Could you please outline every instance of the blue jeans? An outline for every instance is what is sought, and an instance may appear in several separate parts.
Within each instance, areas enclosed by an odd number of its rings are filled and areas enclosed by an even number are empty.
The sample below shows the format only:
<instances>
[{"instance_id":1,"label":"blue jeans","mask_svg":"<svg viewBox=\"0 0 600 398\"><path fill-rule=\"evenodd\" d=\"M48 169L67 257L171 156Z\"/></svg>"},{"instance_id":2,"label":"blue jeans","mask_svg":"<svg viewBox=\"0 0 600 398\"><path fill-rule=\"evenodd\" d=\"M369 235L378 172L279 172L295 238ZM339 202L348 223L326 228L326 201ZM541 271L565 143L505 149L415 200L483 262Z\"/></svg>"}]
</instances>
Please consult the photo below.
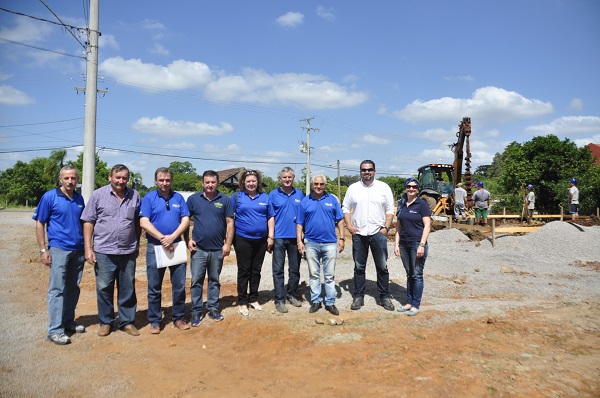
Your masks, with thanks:
<instances>
[{"instance_id":1,"label":"blue jeans","mask_svg":"<svg viewBox=\"0 0 600 398\"><path fill-rule=\"evenodd\" d=\"M301 257L298 251L297 246L296 237L289 239L275 239L274 243L272 259L272 268L274 288L275 298L275 303L279 302L284 303L286 296L295 296L299 285L300 275L300 267ZM288 266L289 272L287 290L287 294L284 283L285 275L285 260L286 252L289 264Z\"/></svg>"},{"instance_id":2,"label":"blue jeans","mask_svg":"<svg viewBox=\"0 0 600 398\"><path fill-rule=\"evenodd\" d=\"M424 286L423 274L426 258L428 254L428 243L425 247L424 256L420 258L417 257L417 251L420 242L406 242L400 241L400 256L406 271L407 277L407 303L416 308L420 307Z\"/></svg>"},{"instance_id":3,"label":"blue jeans","mask_svg":"<svg viewBox=\"0 0 600 398\"><path fill-rule=\"evenodd\" d=\"M323 301L321 297L321 283L320 270L322 261L323 274L325 290L325 305L330 306L335 304L336 298L336 292L334 279L337 251L337 243L318 243L305 241L306 255L309 268L309 283L312 303L319 303Z\"/></svg>"},{"instance_id":4,"label":"blue jeans","mask_svg":"<svg viewBox=\"0 0 600 398\"><path fill-rule=\"evenodd\" d=\"M80 294L80 290L79 286L82 276L85 260L83 251L69 251L54 247L50 247L51 262L49 284L47 299L49 319L49 323L47 329L49 336L64 333L64 328L74 326L75 310Z\"/></svg>"},{"instance_id":5,"label":"blue jeans","mask_svg":"<svg viewBox=\"0 0 600 398\"><path fill-rule=\"evenodd\" d=\"M222 250L214 250L206 251L197 247L197 250L191 254L191 262L190 266L192 275L190 292L192 299L192 306L191 313L192 317L201 315L203 308L203 288L205 277L208 274L207 299L207 311L217 311L219 308L220 284L219 280L223 262Z\"/></svg>"},{"instance_id":6,"label":"blue jeans","mask_svg":"<svg viewBox=\"0 0 600 398\"><path fill-rule=\"evenodd\" d=\"M134 323L137 305L137 301L135 289L135 272L137 252L124 255L112 255L95 252L97 262L94 268L96 277L96 286L98 313L101 325L113 325L115 319L114 306L114 288L116 280L118 291L118 300L119 328Z\"/></svg>"},{"instance_id":7,"label":"blue jeans","mask_svg":"<svg viewBox=\"0 0 600 398\"><path fill-rule=\"evenodd\" d=\"M146 253L146 264L148 288L148 322L151 324L159 324L162 320L161 302L162 296L162 284L167 267L169 269L172 288L172 320L174 322L185 317L185 301L186 295L185 291L186 273L186 263L171 266L162 268L156 268L155 244L148 243Z\"/></svg>"},{"instance_id":8,"label":"blue jeans","mask_svg":"<svg viewBox=\"0 0 600 398\"><path fill-rule=\"evenodd\" d=\"M381 299L387 298L391 298L389 291L389 272L387 266L388 253L387 244L387 236L379 232L370 236L363 236L358 234L352 235L354 268L354 298L363 298L365 293L366 275L366 266L369 247L370 247L377 273L377 288Z\"/></svg>"}]
</instances>

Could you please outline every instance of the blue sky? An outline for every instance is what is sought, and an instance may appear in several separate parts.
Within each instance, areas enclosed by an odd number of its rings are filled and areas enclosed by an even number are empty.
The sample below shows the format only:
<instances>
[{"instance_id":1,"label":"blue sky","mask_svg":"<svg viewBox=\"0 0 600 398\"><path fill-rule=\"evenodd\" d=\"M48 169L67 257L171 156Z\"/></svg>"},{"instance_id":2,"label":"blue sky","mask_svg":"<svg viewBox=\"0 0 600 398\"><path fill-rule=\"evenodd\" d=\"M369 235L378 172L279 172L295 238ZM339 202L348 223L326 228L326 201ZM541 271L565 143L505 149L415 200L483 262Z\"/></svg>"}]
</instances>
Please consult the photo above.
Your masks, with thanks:
<instances>
[{"instance_id":1,"label":"blue sky","mask_svg":"<svg viewBox=\"0 0 600 398\"><path fill-rule=\"evenodd\" d=\"M299 175L307 159L298 146L307 139L304 119L313 117L311 137L311 171L336 177L336 160L340 160L342 174L357 174L361 159L374 159L379 175L411 176L425 162L452 162L451 145L463 116L472 117L472 170L490 161L512 141L525 142L538 135L554 134L582 145L600 142L600 2L592 0L335 1L177 1L100 1L99 89L109 90L98 98L97 141L100 157L110 165L121 163L142 174L145 185L152 186L154 169L176 160L192 162L198 172L239 167L257 168L273 178L283 166L291 165ZM16 161L48 156L51 148L69 147L67 159L74 159L82 151L85 95L73 89L85 85L83 48L67 30L49 23L0 10L0 170L12 167ZM44 1L68 26L87 27L87 2ZM51 21L57 20L40 1L0 1L0 7ZM87 39L75 32L82 44Z\"/></svg>"}]
</instances>

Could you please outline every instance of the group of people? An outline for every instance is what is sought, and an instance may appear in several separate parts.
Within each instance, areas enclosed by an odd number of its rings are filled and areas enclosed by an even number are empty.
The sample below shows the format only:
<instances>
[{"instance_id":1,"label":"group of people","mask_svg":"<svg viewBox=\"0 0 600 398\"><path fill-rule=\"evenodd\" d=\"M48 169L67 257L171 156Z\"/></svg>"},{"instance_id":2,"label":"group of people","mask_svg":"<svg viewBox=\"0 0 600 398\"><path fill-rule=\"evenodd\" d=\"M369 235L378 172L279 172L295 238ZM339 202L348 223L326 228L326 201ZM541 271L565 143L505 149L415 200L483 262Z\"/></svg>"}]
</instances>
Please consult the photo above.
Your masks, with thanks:
<instances>
[{"instance_id":1,"label":"group of people","mask_svg":"<svg viewBox=\"0 0 600 398\"><path fill-rule=\"evenodd\" d=\"M50 266L50 279L47 297L49 317L48 340L60 345L71 343L68 333L84 333L86 327L75 322L75 310L80 292L79 286L85 261L94 266L99 323L98 336L107 336L112 332L117 320L114 307L115 282L117 287L118 328L133 336L141 334L135 325L136 306L135 271L142 229L146 231L146 269L148 284L148 320L151 334L160 334L163 319L161 290L165 273L168 267L172 288L172 321L175 328L183 330L200 325L206 315L215 322L224 320L219 308L220 286L219 279L224 259L234 247L237 260L237 301L239 315L248 316L251 310L262 311L258 296L263 261L267 252L272 253L272 269L275 309L282 313L288 312L287 304L301 308L302 298L299 289L301 259L306 258L309 270L310 314L323 307L332 314L337 315L335 281L336 255L345 249L346 230L350 233L354 266L354 289L351 310L359 310L364 304L367 256L370 249L376 267L379 304L387 310L394 311L389 283L387 236L394 219L394 200L390 186L376 179L375 162L367 159L360 164L360 180L349 187L342 203L326 190L326 176L317 174L311 178L311 193L305 195L293 186L295 177L293 169L285 166L279 173L280 186L268 194L263 192L261 174L255 170L245 170L239 177L239 190L230 197L219 191L219 174L211 169L202 174L202 190L187 198L172 190L173 174L167 167L155 171L155 189L142 198L137 191L128 187L129 171L125 164L114 165L109 174L109 184L94 191L86 204L76 189L79 177L75 167L65 166L59 171L60 186L44 194L33 215L42 264ZM398 203L394 253L402 259L407 275L407 304L397 310L410 316L418 315L423 289L423 269L428 250L427 240L430 223L430 212L426 202L418 197L419 182L411 178L405 182L406 192ZM191 317L188 324L185 311L187 250L191 257ZM205 277L208 277L206 303L202 302ZM175 264L162 260L181 257L185 259ZM285 258L288 262L288 284L285 284ZM321 273L324 281L322 293Z\"/></svg>"}]
</instances>

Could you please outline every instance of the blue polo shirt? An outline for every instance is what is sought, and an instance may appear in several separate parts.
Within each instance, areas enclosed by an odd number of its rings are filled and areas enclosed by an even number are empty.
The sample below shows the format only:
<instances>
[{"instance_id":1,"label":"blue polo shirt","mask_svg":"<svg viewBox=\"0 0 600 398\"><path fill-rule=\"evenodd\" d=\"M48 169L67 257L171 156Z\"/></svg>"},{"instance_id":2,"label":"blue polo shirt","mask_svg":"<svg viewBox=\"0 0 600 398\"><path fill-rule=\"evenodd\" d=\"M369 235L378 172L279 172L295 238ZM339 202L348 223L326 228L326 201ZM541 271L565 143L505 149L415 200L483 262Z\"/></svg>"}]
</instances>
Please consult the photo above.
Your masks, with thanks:
<instances>
[{"instance_id":1,"label":"blue polo shirt","mask_svg":"<svg viewBox=\"0 0 600 398\"><path fill-rule=\"evenodd\" d=\"M32 218L47 225L47 232L48 246L55 247L68 251L83 250L84 246L82 224L80 217L84 209L84 199L79 193L75 191L70 199L62 192L60 188L56 188L45 193L42 197L37 207L34 211Z\"/></svg>"},{"instance_id":2,"label":"blue polo shirt","mask_svg":"<svg viewBox=\"0 0 600 398\"><path fill-rule=\"evenodd\" d=\"M420 242L424 226L422 218L431 216L431 210L427 202L419 197L417 197L413 203L407 207L405 204L405 196L399 201L398 206L397 217L401 224L400 237L400 241L411 242Z\"/></svg>"},{"instance_id":3,"label":"blue polo shirt","mask_svg":"<svg viewBox=\"0 0 600 398\"><path fill-rule=\"evenodd\" d=\"M221 250L223 246L226 236L226 217L234 218L234 211L232 202L227 195L218 192L214 199L211 201L204 196L203 191L192 194L188 199L187 203L194 225L192 234L192 238L196 243L197 247L203 250Z\"/></svg>"},{"instance_id":4,"label":"blue polo shirt","mask_svg":"<svg viewBox=\"0 0 600 398\"><path fill-rule=\"evenodd\" d=\"M252 239L258 239L266 237L268 232L267 220L274 215L269 210L269 196L264 192L256 195L253 199L243 191L238 191L232 195L235 209L235 233L242 237Z\"/></svg>"},{"instance_id":5,"label":"blue polo shirt","mask_svg":"<svg viewBox=\"0 0 600 398\"><path fill-rule=\"evenodd\" d=\"M315 198L312 193L303 198L298 209L296 224L303 225L304 229L304 236L307 241L318 243L336 243L338 239L335 232L336 224L344 217L338 200L332 195L326 192L319 200Z\"/></svg>"},{"instance_id":6,"label":"blue polo shirt","mask_svg":"<svg viewBox=\"0 0 600 398\"><path fill-rule=\"evenodd\" d=\"M274 239L296 239L296 214L301 201L304 197L304 193L294 187L288 196L280 187L269 193L269 208L274 217L275 222Z\"/></svg>"},{"instance_id":7,"label":"blue polo shirt","mask_svg":"<svg viewBox=\"0 0 600 398\"><path fill-rule=\"evenodd\" d=\"M169 235L176 231L180 224L182 218L190 216L185 200L181 194L171 191L167 199L164 198L159 194L158 189L147 193L142 200L139 213L139 217L146 217L158 231L165 235ZM146 234L148 242L157 245L161 242L149 234ZM175 242L181 241L181 237L178 237ZM169 206L167 209L167 202Z\"/></svg>"}]
</instances>

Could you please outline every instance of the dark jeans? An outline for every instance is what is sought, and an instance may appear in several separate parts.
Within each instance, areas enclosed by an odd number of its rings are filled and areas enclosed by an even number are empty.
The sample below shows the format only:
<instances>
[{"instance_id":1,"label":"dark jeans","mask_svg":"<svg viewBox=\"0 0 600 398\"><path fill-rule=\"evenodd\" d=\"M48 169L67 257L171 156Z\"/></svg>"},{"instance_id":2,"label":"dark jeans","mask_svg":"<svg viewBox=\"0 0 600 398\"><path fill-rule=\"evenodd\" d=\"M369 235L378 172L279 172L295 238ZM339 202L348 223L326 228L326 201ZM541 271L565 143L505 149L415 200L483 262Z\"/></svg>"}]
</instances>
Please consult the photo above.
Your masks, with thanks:
<instances>
[{"instance_id":1,"label":"dark jeans","mask_svg":"<svg viewBox=\"0 0 600 398\"><path fill-rule=\"evenodd\" d=\"M116 280L118 291L118 300L119 328L134 323L137 306L137 299L135 289L135 272L137 252L131 254L121 255L109 255L95 252L97 262L94 268L96 277L96 288L98 309L98 313L101 325L113 325L115 319L114 306L114 288Z\"/></svg>"},{"instance_id":2,"label":"dark jeans","mask_svg":"<svg viewBox=\"0 0 600 398\"><path fill-rule=\"evenodd\" d=\"M258 300L258 291L260 283L262 266L267 247L267 237L256 239L245 238L235 234L234 241L234 246L237 259L238 273L237 277L238 305L247 305Z\"/></svg>"},{"instance_id":3,"label":"dark jeans","mask_svg":"<svg viewBox=\"0 0 600 398\"><path fill-rule=\"evenodd\" d=\"M162 285L165 273L167 268L169 269L172 288L172 320L174 322L185 317L185 304L186 294L185 290L186 274L186 263L160 268L156 267L155 244L147 243L146 264L148 288L148 322L152 324L159 324L162 320L161 302L162 294Z\"/></svg>"},{"instance_id":4,"label":"dark jeans","mask_svg":"<svg viewBox=\"0 0 600 398\"><path fill-rule=\"evenodd\" d=\"M379 232L370 236L363 236L358 234L352 235L354 268L354 299L364 297L366 280L366 266L369 247L376 267L377 277L377 287L380 299L391 298L389 291L389 274L387 266L388 251L387 248L387 236Z\"/></svg>"},{"instance_id":5,"label":"dark jeans","mask_svg":"<svg viewBox=\"0 0 600 398\"><path fill-rule=\"evenodd\" d=\"M274 288L275 302L284 302L286 297L286 291L284 283L285 275L285 257L287 252L288 262L288 273L289 271L287 290L287 296L295 296L299 285L300 275L300 268L301 258L297 247L296 238L291 238L287 239L275 239L274 243L272 259L272 268Z\"/></svg>"},{"instance_id":6,"label":"dark jeans","mask_svg":"<svg viewBox=\"0 0 600 398\"><path fill-rule=\"evenodd\" d=\"M407 303L416 308L420 307L424 286L423 274L426 258L428 254L428 243L425 247L424 256L420 258L417 257L417 252L420 242L408 242L400 241L400 255L407 274Z\"/></svg>"}]
</instances>

